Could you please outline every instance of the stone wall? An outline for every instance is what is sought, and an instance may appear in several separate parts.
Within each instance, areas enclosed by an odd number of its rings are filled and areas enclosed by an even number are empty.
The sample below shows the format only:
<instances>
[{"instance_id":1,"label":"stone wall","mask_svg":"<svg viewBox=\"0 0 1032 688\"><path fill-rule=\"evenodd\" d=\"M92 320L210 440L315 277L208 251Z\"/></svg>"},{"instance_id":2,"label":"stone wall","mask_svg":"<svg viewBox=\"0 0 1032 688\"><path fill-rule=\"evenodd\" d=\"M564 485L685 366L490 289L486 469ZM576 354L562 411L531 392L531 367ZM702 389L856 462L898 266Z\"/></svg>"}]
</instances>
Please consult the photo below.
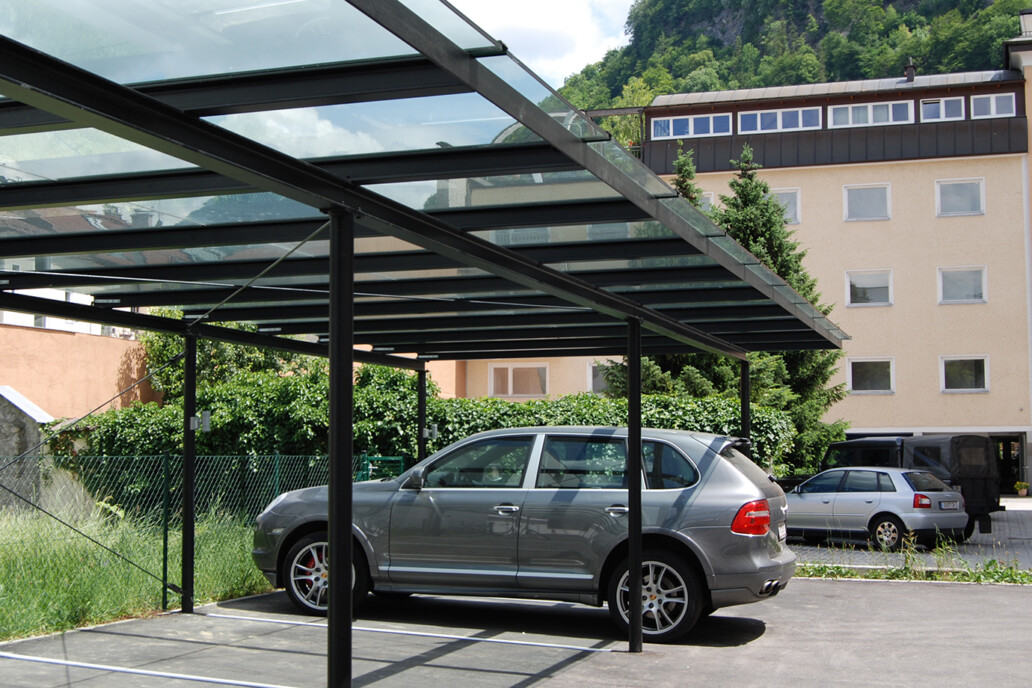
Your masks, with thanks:
<instances>
[{"instance_id":1,"label":"stone wall","mask_svg":"<svg viewBox=\"0 0 1032 688\"><path fill-rule=\"evenodd\" d=\"M25 506L24 502L11 494L12 491L32 500L38 495L40 484L39 451L36 447L42 437L39 426L35 421L6 399L0 396L0 482L6 489L0 489L0 508ZM12 459L31 449L29 456L11 464Z\"/></svg>"}]
</instances>

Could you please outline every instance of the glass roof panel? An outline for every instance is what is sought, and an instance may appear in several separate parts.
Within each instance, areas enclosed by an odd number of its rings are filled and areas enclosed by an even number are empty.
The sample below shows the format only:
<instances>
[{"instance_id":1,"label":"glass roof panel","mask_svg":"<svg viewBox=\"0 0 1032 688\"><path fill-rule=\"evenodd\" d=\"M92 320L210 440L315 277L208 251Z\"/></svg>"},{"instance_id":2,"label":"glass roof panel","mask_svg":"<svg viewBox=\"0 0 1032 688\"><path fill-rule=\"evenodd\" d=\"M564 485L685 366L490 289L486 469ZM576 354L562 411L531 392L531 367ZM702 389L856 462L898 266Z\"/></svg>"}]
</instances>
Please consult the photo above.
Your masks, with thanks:
<instances>
[{"instance_id":1,"label":"glass roof panel","mask_svg":"<svg viewBox=\"0 0 1032 688\"><path fill-rule=\"evenodd\" d=\"M112 80L127 83L350 60L412 55L415 51L347 3L339 0L6 0L0 12L0 33ZM461 37L456 17L450 35Z\"/></svg>"},{"instance_id":2,"label":"glass roof panel","mask_svg":"<svg viewBox=\"0 0 1032 688\"><path fill-rule=\"evenodd\" d=\"M291 109L229 115L207 118L213 123L295 157L305 158L493 144L516 123L514 119L476 94L451 95L309 108Z\"/></svg>"},{"instance_id":3,"label":"glass roof panel","mask_svg":"<svg viewBox=\"0 0 1032 688\"><path fill-rule=\"evenodd\" d=\"M465 50L498 47L493 40L460 13L444 4L439 0L401 0L399 3L406 6L433 26L450 40Z\"/></svg>"},{"instance_id":4,"label":"glass roof panel","mask_svg":"<svg viewBox=\"0 0 1032 688\"><path fill-rule=\"evenodd\" d=\"M662 198L660 202L684 220L687 225L702 237L715 237L724 236L725 232L716 226L698 209L682 197L672 197L670 198Z\"/></svg>"},{"instance_id":5,"label":"glass roof panel","mask_svg":"<svg viewBox=\"0 0 1032 688\"><path fill-rule=\"evenodd\" d=\"M609 135L591 120L583 115L511 55L483 57L479 61L523 96L549 114L571 132L586 141L599 141L608 139Z\"/></svg>"},{"instance_id":6,"label":"glass roof panel","mask_svg":"<svg viewBox=\"0 0 1032 688\"><path fill-rule=\"evenodd\" d=\"M514 177L485 177L424 182L411 182L368 185L368 189L412 208L422 210L503 206L513 206L513 212L518 212L520 204L527 204L560 201L594 200L621 197L613 189L585 171Z\"/></svg>"},{"instance_id":7,"label":"glass roof panel","mask_svg":"<svg viewBox=\"0 0 1032 688\"><path fill-rule=\"evenodd\" d=\"M0 138L0 173L9 182L53 180L87 176L185 168L193 165L177 158L160 153L118 137L93 129L76 129L72 130L13 135Z\"/></svg>"}]
</instances>

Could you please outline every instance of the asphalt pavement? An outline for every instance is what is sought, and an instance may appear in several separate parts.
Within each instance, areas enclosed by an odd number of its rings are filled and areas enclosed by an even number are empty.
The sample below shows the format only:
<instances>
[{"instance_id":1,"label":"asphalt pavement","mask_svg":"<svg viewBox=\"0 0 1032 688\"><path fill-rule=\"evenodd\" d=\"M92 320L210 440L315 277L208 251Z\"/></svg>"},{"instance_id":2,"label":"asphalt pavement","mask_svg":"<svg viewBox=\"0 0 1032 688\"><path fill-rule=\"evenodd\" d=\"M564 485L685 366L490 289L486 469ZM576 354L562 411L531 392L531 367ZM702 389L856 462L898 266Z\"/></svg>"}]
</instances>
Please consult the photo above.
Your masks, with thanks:
<instances>
[{"instance_id":1,"label":"asphalt pavement","mask_svg":"<svg viewBox=\"0 0 1032 688\"><path fill-rule=\"evenodd\" d=\"M502 687L753 686L873 686L942 687L991 685L995 688L1029 685L1032 636L1032 590L1027 586L796 578L779 595L762 603L719 610L675 645L646 645L643 653L629 653L627 641L616 632L605 609L563 603L421 596L398 600L371 597L352 629L354 685L408 688ZM326 619L298 615L281 592L199 607L196 614L169 614L0 644L0 685L4 688L183 688L200 685L225 685L255 688L310 688L326 685ZM1028 561L1032 540L1031 498L994 517L993 534L977 534L957 550L967 563L991 556L1013 557L1015 562ZM835 549L798 547L802 561L835 553ZM875 555L858 549L834 556Z\"/></svg>"}]
</instances>

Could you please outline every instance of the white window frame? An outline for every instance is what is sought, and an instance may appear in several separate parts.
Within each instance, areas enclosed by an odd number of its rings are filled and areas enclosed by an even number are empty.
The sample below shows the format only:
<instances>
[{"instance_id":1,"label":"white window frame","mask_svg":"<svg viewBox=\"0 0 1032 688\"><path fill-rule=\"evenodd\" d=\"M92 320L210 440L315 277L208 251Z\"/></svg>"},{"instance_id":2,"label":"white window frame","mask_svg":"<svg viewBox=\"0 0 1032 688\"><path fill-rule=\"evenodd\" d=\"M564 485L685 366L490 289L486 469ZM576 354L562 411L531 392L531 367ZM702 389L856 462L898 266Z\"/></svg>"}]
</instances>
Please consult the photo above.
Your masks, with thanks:
<instances>
[{"instance_id":1,"label":"white window frame","mask_svg":"<svg viewBox=\"0 0 1032 688\"><path fill-rule=\"evenodd\" d=\"M789 225L800 224L802 220L801 213L801 188L796 187L794 188L786 188L772 189L770 194L776 198L778 194L794 194L795 198L795 206L796 212L794 218L785 217Z\"/></svg>"},{"instance_id":2,"label":"white window frame","mask_svg":"<svg viewBox=\"0 0 1032 688\"><path fill-rule=\"evenodd\" d=\"M766 110L744 111L738 113L737 124L739 134L760 134L787 131L818 130L822 128L823 122L823 108L810 106L808 107L779 109L775 110ZM772 129L764 129L759 126L762 115L774 113L777 118L777 126ZM802 125L803 111L816 110L818 120L816 125ZM784 126L784 113L795 112L799 114L799 125L794 127ZM745 130L742 125L743 117L752 115L757 115L757 129Z\"/></svg>"},{"instance_id":3,"label":"white window frame","mask_svg":"<svg viewBox=\"0 0 1032 688\"><path fill-rule=\"evenodd\" d=\"M971 102L970 115L971 119L982 119L1008 117L1012 117L1017 116L1016 107L1016 99L1014 93L1005 93L1001 94L997 94L975 95L971 96ZM975 114L975 101L981 99L989 99L990 105L990 113L986 115L979 115ZM1009 100L1010 104L1010 113L998 113L998 105L999 99Z\"/></svg>"},{"instance_id":4,"label":"white window frame","mask_svg":"<svg viewBox=\"0 0 1032 688\"><path fill-rule=\"evenodd\" d=\"M710 191L705 191L701 193L700 208L703 212L708 212L714 207L716 200L716 196L714 192Z\"/></svg>"},{"instance_id":5,"label":"white window frame","mask_svg":"<svg viewBox=\"0 0 1032 688\"><path fill-rule=\"evenodd\" d=\"M914 101L889 101L883 102L879 101L868 103L856 103L828 106L827 124L829 129L840 128L888 126L914 123ZM873 107L883 105L889 106L890 120L883 122L874 122L872 118ZM890 118L893 106L902 104L907 106L907 118L903 120L894 120ZM849 122L844 124L835 124L833 115L834 111L841 108L847 108L849 115ZM854 122L854 111L859 108L866 108L867 116L867 122Z\"/></svg>"},{"instance_id":6,"label":"white window frame","mask_svg":"<svg viewBox=\"0 0 1032 688\"><path fill-rule=\"evenodd\" d=\"M850 395L889 395L895 393L895 357L855 357L847 359L847 388ZM855 390L853 387L853 363L883 363L889 362L889 389L885 390Z\"/></svg>"},{"instance_id":7,"label":"white window frame","mask_svg":"<svg viewBox=\"0 0 1032 688\"><path fill-rule=\"evenodd\" d=\"M966 105L964 97L946 97L942 98L935 98L921 99L918 105L919 110L920 122L955 121L965 119L966 109ZM938 117L930 117L926 118L924 115L924 104L935 102L940 103L942 114ZM959 116L945 116L945 102L952 102L959 101L960 105L961 111Z\"/></svg>"},{"instance_id":8,"label":"white window frame","mask_svg":"<svg viewBox=\"0 0 1032 688\"><path fill-rule=\"evenodd\" d=\"M985 177L969 178L935 180L935 188L936 212L937 217L958 217L965 216L984 215L986 207L985 190ZM942 212L941 191L944 185L948 186L954 184L971 184L976 182L979 187L979 210L974 211L952 212Z\"/></svg>"},{"instance_id":9,"label":"white window frame","mask_svg":"<svg viewBox=\"0 0 1032 688\"><path fill-rule=\"evenodd\" d=\"M547 397L549 393L550 383L550 374L549 365L546 361L545 363L529 363L525 364L515 363L493 363L488 365L488 385L489 389L488 396L499 398L536 398ZM517 394L513 393L513 370L523 368L538 369L543 368L545 372L544 392L541 394ZM508 369L508 387L509 393L503 394L496 393L494 378L495 370L501 368Z\"/></svg>"},{"instance_id":10,"label":"white window frame","mask_svg":"<svg viewBox=\"0 0 1032 688\"><path fill-rule=\"evenodd\" d=\"M661 117L651 119L650 134L652 140L662 140L732 136L733 132L734 119L731 113L709 113L711 114ZM728 132L713 132L713 120L719 117L726 117L728 121ZM696 134L696 120L710 119L710 133ZM674 121L685 121L689 121L689 133L674 134ZM670 134L665 135L656 135L656 122L667 121Z\"/></svg>"},{"instance_id":11,"label":"white window frame","mask_svg":"<svg viewBox=\"0 0 1032 688\"><path fill-rule=\"evenodd\" d=\"M939 368L940 374L940 392L946 394L982 394L990 392L990 368L988 355L974 354L970 355L941 355ZM981 360L983 363L983 372L985 384L984 388L958 389L946 389L946 375L945 371L946 363L950 361L968 361L970 360Z\"/></svg>"},{"instance_id":12,"label":"white window frame","mask_svg":"<svg viewBox=\"0 0 1032 688\"><path fill-rule=\"evenodd\" d=\"M946 266L937 268L938 302L941 305L970 304L982 304L987 303L988 299L987 284L987 265L972 265L970 266ZM978 299L954 299L948 300L944 299L943 290L943 273L948 272L975 271L976 270L981 271L982 283L982 298Z\"/></svg>"},{"instance_id":13,"label":"white window frame","mask_svg":"<svg viewBox=\"0 0 1032 688\"><path fill-rule=\"evenodd\" d=\"M843 185L843 219L847 222L861 222L884 221L891 220L892 216L891 183L884 183L858 184ZM884 188L886 196L886 215L882 217L851 218L849 210L849 191L855 189L863 189L865 188Z\"/></svg>"},{"instance_id":14,"label":"white window frame","mask_svg":"<svg viewBox=\"0 0 1032 688\"><path fill-rule=\"evenodd\" d=\"M894 305L894 275L892 269L867 269L863 270L847 270L845 273L845 299L848 308L866 308L890 306ZM888 299L884 302L862 303L853 303L851 300L851 277L855 275L861 275L864 274L883 274L887 275Z\"/></svg>"},{"instance_id":15,"label":"white window frame","mask_svg":"<svg viewBox=\"0 0 1032 688\"><path fill-rule=\"evenodd\" d=\"M589 394L601 395L603 391L595 391L593 386L594 378L594 370L596 367L601 368L600 361L589 361L587 364L587 382L586 389Z\"/></svg>"}]
</instances>

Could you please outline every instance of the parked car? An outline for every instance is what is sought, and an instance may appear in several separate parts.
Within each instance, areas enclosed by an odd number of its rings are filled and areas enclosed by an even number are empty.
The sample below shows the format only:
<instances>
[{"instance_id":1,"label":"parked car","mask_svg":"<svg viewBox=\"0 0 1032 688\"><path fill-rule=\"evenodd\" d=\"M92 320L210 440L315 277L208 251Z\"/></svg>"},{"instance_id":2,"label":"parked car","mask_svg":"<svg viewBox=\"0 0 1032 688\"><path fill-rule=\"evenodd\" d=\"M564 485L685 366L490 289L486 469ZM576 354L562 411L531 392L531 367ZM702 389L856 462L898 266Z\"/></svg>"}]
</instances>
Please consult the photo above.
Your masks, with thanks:
<instances>
[{"instance_id":1,"label":"parked car","mask_svg":"<svg viewBox=\"0 0 1032 688\"><path fill-rule=\"evenodd\" d=\"M494 595L574 601L599 606L606 602L618 627L628 628L628 511L626 469L626 429L592 427L505 429L478 434L445 448L397 477L353 485L354 593L357 606L369 592ZM794 573L796 557L785 545L785 495L773 479L737 449L734 438L673 430L644 430L642 443L643 593L643 633L646 641L672 641L689 631L700 616L720 607L755 602L777 595ZM327 488L315 487L279 495L257 519L252 558L274 586L284 586L293 603L307 613L325 613L329 580L327 560Z\"/></svg>"},{"instance_id":2,"label":"parked car","mask_svg":"<svg viewBox=\"0 0 1032 688\"><path fill-rule=\"evenodd\" d=\"M963 493L969 518L962 539L972 536L977 522L980 532L988 533L992 530L991 513L1001 511L998 466L995 445L988 436L969 434L870 437L831 443L827 449L820 464L820 470L852 466L913 468L931 472L956 490ZM778 480L787 492L807 478L793 477Z\"/></svg>"},{"instance_id":3,"label":"parked car","mask_svg":"<svg viewBox=\"0 0 1032 688\"><path fill-rule=\"evenodd\" d=\"M832 536L855 537L869 537L879 547L890 550L899 549L907 533L913 533L916 543L931 547L939 537L962 539L968 516L964 509L964 497L929 471L882 467L858 467L826 470L788 492L788 532L810 541L820 541Z\"/></svg>"}]
</instances>

